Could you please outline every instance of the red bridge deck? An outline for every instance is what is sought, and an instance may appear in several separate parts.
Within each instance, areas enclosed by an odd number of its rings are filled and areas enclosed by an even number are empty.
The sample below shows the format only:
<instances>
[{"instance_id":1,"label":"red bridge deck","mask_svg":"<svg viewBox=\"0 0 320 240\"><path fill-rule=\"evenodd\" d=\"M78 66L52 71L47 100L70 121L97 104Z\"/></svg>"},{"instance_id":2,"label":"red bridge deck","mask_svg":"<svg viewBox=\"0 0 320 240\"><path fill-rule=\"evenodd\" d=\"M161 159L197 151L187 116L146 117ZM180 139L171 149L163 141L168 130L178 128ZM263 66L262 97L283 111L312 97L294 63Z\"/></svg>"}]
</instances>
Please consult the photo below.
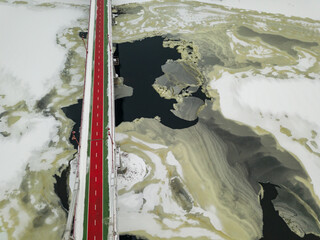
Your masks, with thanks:
<instances>
[{"instance_id":1,"label":"red bridge deck","mask_svg":"<svg viewBox=\"0 0 320 240\"><path fill-rule=\"evenodd\" d=\"M93 89L92 110L91 125L90 166L89 189L88 216L87 239L90 240L103 240L103 165L104 125L104 50L104 0L97 0L97 12L95 38L94 72Z\"/></svg>"}]
</instances>

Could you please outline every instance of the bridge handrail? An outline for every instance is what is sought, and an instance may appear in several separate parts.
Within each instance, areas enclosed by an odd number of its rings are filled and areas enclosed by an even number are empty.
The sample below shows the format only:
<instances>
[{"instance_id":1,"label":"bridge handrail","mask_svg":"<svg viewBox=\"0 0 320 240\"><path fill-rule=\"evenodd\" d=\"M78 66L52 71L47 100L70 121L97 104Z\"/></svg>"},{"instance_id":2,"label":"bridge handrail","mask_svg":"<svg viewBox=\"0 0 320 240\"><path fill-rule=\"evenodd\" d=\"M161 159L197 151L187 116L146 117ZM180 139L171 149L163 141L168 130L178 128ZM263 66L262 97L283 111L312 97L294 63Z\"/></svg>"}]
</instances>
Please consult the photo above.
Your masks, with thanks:
<instances>
[{"instance_id":1,"label":"bridge handrail","mask_svg":"<svg viewBox=\"0 0 320 240\"><path fill-rule=\"evenodd\" d=\"M111 163L109 163L109 169L112 171L109 171L109 200L110 198L109 207L110 212L109 221L109 233L108 239L115 240L119 239L118 232L117 206L117 167L115 161L116 157L115 156L115 148L116 150L115 141L115 122L114 109L115 111L114 102L114 75L112 39L112 7L111 0L107 0L108 20L108 31L107 35L108 43L107 47L108 57L108 84L109 82L108 102L110 107L109 110L109 122L108 126L109 130L108 146L111 151Z\"/></svg>"},{"instance_id":2,"label":"bridge handrail","mask_svg":"<svg viewBox=\"0 0 320 240\"><path fill-rule=\"evenodd\" d=\"M92 75L93 68L92 67L93 60L94 38L94 34L96 14L96 0L90 0L89 22L88 25L88 36L86 58L85 77L84 81L83 100L81 119L80 133L79 156L78 170L79 178L79 188L78 195L76 201L75 208L76 208L74 220L74 228L73 235L74 239L83 240L83 227L84 219L85 199L86 179L87 167L87 155L88 145L90 108L91 97Z\"/></svg>"}]
</instances>

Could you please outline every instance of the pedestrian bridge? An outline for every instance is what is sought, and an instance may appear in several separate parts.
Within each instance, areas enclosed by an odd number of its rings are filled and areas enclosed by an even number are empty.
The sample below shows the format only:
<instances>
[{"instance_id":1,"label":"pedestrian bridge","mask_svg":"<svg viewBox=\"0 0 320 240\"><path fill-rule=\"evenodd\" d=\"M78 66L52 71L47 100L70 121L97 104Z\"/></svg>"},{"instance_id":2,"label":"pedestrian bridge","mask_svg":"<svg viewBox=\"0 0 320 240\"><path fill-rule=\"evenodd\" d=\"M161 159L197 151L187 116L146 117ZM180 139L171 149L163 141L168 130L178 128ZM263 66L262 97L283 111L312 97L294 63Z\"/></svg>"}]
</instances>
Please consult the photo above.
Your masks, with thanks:
<instances>
[{"instance_id":1,"label":"pedestrian bridge","mask_svg":"<svg viewBox=\"0 0 320 240\"><path fill-rule=\"evenodd\" d=\"M66 228L64 233L63 240L75 239L78 240L87 240L118 239L117 222L117 171L115 138L114 103L114 76L112 42L112 16L111 1L107 0L91 0L90 5L90 13L86 47L86 71L84 85L83 103L77 161L78 159L78 164L75 184L73 190L72 199L69 211Z\"/></svg>"}]
</instances>

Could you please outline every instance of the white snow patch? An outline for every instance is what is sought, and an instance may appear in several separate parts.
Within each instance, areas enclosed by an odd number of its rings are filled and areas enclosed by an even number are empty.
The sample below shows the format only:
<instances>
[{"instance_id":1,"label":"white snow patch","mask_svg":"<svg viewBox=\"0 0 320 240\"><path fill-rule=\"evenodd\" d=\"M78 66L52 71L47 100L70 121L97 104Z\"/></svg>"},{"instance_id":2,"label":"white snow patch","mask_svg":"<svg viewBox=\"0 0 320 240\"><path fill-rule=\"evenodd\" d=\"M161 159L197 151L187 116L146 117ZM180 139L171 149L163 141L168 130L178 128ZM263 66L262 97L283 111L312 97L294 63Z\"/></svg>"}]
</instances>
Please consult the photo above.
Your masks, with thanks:
<instances>
[{"instance_id":1,"label":"white snow patch","mask_svg":"<svg viewBox=\"0 0 320 240\"><path fill-rule=\"evenodd\" d=\"M56 43L56 35L62 27L68 25L83 14L80 10L73 9L47 8L44 10L34 7L18 6L5 5L1 4L0 11L0 30L3 36L0 39L0 95L6 96L2 100L2 105L12 105L23 100L27 100L27 104L31 106L53 88L60 84L59 73L63 66L65 58L66 51Z\"/></svg>"},{"instance_id":2,"label":"white snow patch","mask_svg":"<svg viewBox=\"0 0 320 240\"><path fill-rule=\"evenodd\" d=\"M23 231L28 225L30 221L30 217L29 216L20 205L16 199L12 199L8 204L7 208L0 209L0 214L5 220L6 218L6 224L7 222L9 228L12 228L14 225L13 239L22 239L21 235ZM15 211L17 215L15 220L11 219L10 218L10 213L11 211ZM15 221L17 221L20 223L17 225L15 225ZM7 234L3 234L4 237Z\"/></svg>"},{"instance_id":3,"label":"white snow patch","mask_svg":"<svg viewBox=\"0 0 320 240\"><path fill-rule=\"evenodd\" d=\"M181 226L182 224L181 222L166 218L164 218L163 221L163 223L167 225L168 227L173 228L177 228Z\"/></svg>"},{"instance_id":4,"label":"white snow patch","mask_svg":"<svg viewBox=\"0 0 320 240\"><path fill-rule=\"evenodd\" d=\"M221 111L225 117L244 123L253 127L258 126L266 130L274 135L281 146L293 153L299 158L311 178L316 193L320 198L320 160L318 156L309 152L305 147L294 140L293 137L299 138L303 137L310 138L311 132L313 130L319 133L320 129L319 119L320 117L320 111L316 104L320 101L320 79L318 74L316 80L307 79L299 75L295 75L294 79L275 79L261 75L254 75L250 72L244 72L249 77L241 78L243 72L235 74L224 72L220 78L210 82L210 87L219 91ZM290 137L280 132L282 126L291 130L293 136ZM316 143L319 145L320 139L315 139Z\"/></svg>"},{"instance_id":5,"label":"white snow patch","mask_svg":"<svg viewBox=\"0 0 320 240\"><path fill-rule=\"evenodd\" d=\"M60 75L65 63L67 51L56 43L57 33L69 26L83 15L83 9L79 9L62 6L53 8L37 7L29 3L25 5L9 5L4 3L0 3L0 30L2 34L0 41L0 113L10 110L15 111L1 117L0 131L6 131L9 136L0 135L1 168L0 173L0 192L3 199L13 189L18 188L25 174L25 169L28 164L30 171L45 170L51 168L56 156L65 150L61 148L55 148L52 144L58 143L57 135L62 123L52 116L44 115L35 108L35 103L48 93L54 88L59 89L62 85ZM0 214L10 229L14 223L14 231L12 235L13 239L21 239L23 231L32 221L27 212L22 209L16 199L11 199L9 204L0 210ZM38 210L43 209L43 204L35 204L37 198L32 195L31 200ZM12 210L17 211L18 215L16 223L10 219ZM21 117L14 123L9 124L9 117ZM24 109L19 111L13 108L19 103ZM58 163L66 160L61 158Z\"/></svg>"},{"instance_id":6,"label":"white snow patch","mask_svg":"<svg viewBox=\"0 0 320 240\"><path fill-rule=\"evenodd\" d=\"M285 113L289 115L296 115L302 118L315 123L316 125L319 121L320 115L320 110L313 104L320 102L320 81L316 81L307 79L300 79L279 80L270 78L260 77L253 77L245 81L238 82L237 99L241 104L244 104L249 107L258 112L278 114Z\"/></svg>"},{"instance_id":7,"label":"white snow patch","mask_svg":"<svg viewBox=\"0 0 320 240\"><path fill-rule=\"evenodd\" d=\"M254 46L253 48L249 50L249 54L246 56L258 58L263 58L272 57L272 50L264 48L263 46Z\"/></svg>"},{"instance_id":8,"label":"white snow patch","mask_svg":"<svg viewBox=\"0 0 320 240\"><path fill-rule=\"evenodd\" d=\"M79 164L78 161L78 157L74 158L74 159L70 161L70 168L69 183L69 187L71 190L72 194L73 194L75 183L77 175L78 165Z\"/></svg>"},{"instance_id":9,"label":"white snow patch","mask_svg":"<svg viewBox=\"0 0 320 240\"><path fill-rule=\"evenodd\" d=\"M131 153L130 153L126 156L122 155L121 158L121 162L123 167L127 169L124 174L118 174L118 189L120 189L124 188L128 190L137 183L142 181L147 175L150 170L150 168L146 166L146 165L143 159L136 155Z\"/></svg>"},{"instance_id":10,"label":"white snow patch","mask_svg":"<svg viewBox=\"0 0 320 240\"><path fill-rule=\"evenodd\" d=\"M234 35L231 31L227 31L227 34L233 43L240 45L244 47L249 47L252 46L248 43L242 40L241 40Z\"/></svg>"},{"instance_id":11,"label":"white snow patch","mask_svg":"<svg viewBox=\"0 0 320 240\"><path fill-rule=\"evenodd\" d=\"M301 56L301 54L299 56L298 64L294 67L297 69L301 71L306 71L310 68L314 66L317 61L317 59L315 57L308 53L304 51L302 51L300 52L305 56Z\"/></svg>"},{"instance_id":12,"label":"white snow patch","mask_svg":"<svg viewBox=\"0 0 320 240\"><path fill-rule=\"evenodd\" d=\"M191 218L187 218L185 210L174 200L167 168L164 161L169 164L175 166L180 178L183 176L183 169L170 150L168 153L166 159L161 159L157 154L150 151L146 151L136 147L140 151L148 156L148 161L152 161L153 167L149 169L151 179L148 185L145 186L141 193L132 191L119 195L118 205L119 209L118 215L119 219L119 232L139 231L140 230L157 237L169 239L174 237L199 238L205 236L211 239L222 239L213 232L197 227L199 223L195 220ZM221 229L221 223L215 215L216 211L214 207L205 210L199 207L193 207L190 212L191 214L208 216L217 229ZM161 206L164 212L171 216L160 220L158 215L153 212L157 206ZM137 156L129 154L129 158L125 161L137 162ZM140 176L140 183L145 179L138 174L133 180L135 185ZM123 189L123 183L121 179L121 175L118 175L118 186ZM143 168L135 172L144 172L146 166L137 164L136 167ZM189 224L189 227L178 228L184 224ZM135 139L135 142L140 143L141 139ZM207 214L208 210L213 212ZM144 145L148 146L149 142ZM135 221L138 217L139 221Z\"/></svg>"},{"instance_id":13,"label":"white snow patch","mask_svg":"<svg viewBox=\"0 0 320 240\"><path fill-rule=\"evenodd\" d=\"M159 144L153 143L148 143L144 141L132 136L131 138L132 140L133 141L144 144L145 145L149 147L149 148L156 149L167 148L167 146Z\"/></svg>"},{"instance_id":14,"label":"white snow patch","mask_svg":"<svg viewBox=\"0 0 320 240\"><path fill-rule=\"evenodd\" d=\"M166 158L167 163L171 165L176 167L177 172L179 176L183 179L183 172L182 168L180 164L176 159L172 152L170 151L169 151Z\"/></svg>"},{"instance_id":15,"label":"white snow patch","mask_svg":"<svg viewBox=\"0 0 320 240\"><path fill-rule=\"evenodd\" d=\"M10 107L22 101L26 103L28 111L33 111L35 103L54 88L59 88L62 83L59 76L64 64L67 51L56 43L56 37L57 33L83 15L83 10L67 7L43 8L25 5L12 5L0 4L0 30L2 34L0 41L0 96L2 96L0 106L0 113L4 112L6 108ZM0 135L0 147L2 168L0 170L0 193L18 187L22 179L26 165L29 164L31 172L50 168L57 154L61 153L63 150L48 147L50 141L57 141L58 129L62 124L52 116L45 116L40 113L23 111L17 112L12 115L22 117L10 127L7 123L7 119L3 117L0 123L0 129L11 134L7 137Z\"/></svg>"},{"instance_id":16,"label":"white snow patch","mask_svg":"<svg viewBox=\"0 0 320 240\"><path fill-rule=\"evenodd\" d=\"M62 151L58 149L49 149L48 145L52 137L58 134L58 126L61 124L52 117L45 117L39 114L26 114L17 122L16 122L12 128L11 135L7 137L0 136L0 147L2 166L0 169L0 192L3 193L3 192L13 188L18 188L22 179L26 165L28 162L31 170L47 169L50 165L54 155ZM40 162L47 156L46 162ZM0 127L5 123L0 122Z\"/></svg>"},{"instance_id":17,"label":"white snow patch","mask_svg":"<svg viewBox=\"0 0 320 240\"><path fill-rule=\"evenodd\" d=\"M90 1L91 0L28 0L28 4L31 5L36 5L45 3L58 5L63 4L70 4L85 5L89 5ZM8 0L8 3L13 3L16 1L14 0Z\"/></svg>"},{"instance_id":18,"label":"white snow patch","mask_svg":"<svg viewBox=\"0 0 320 240\"><path fill-rule=\"evenodd\" d=\"M128 136L128 135L121 133L116 133L115 135L115 139L118 143L119 142L129 137Z\"/></svg>"}]
</instances>

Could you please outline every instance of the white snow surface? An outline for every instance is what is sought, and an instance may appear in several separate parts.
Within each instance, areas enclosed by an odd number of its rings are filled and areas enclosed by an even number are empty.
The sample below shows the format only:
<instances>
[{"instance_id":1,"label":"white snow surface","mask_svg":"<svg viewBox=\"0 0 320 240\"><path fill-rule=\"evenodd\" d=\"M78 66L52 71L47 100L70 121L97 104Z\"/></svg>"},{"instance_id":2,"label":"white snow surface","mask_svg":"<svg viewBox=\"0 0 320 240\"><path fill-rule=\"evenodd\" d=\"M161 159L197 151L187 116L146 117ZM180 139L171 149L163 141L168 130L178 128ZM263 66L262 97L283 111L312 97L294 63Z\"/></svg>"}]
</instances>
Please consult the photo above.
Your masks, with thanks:
<instances>
[{"instance_id":1,"label":"white snow surface","mask_svg":"<svg viewBox=\"0 0 320 240\"><path fill-rule=\"evenodd\" d=\"M146 142L132 136L132 138L131 136L132 140L143 144L148 146L149 147L153 149L157 149L166 148L168 147L160 144L152 143L146 143Z\"/></svg>"},{"instance_id":2,"label":"white snow surface","mask_svg":"<svg viewBox=\"0 0 320 240\"><path fill-rule=\"evenodd\" d=\"M153 167L151 168L145 160L134 154L130 153L126 158L122 158L127 169L126 173L122 174L118 174L118 190L126 190L126 193L119 195L118 200L118 204L119 210L118 214L119 224L119 231L123 233L140 230L162 239L169 239L175 237L183 237L187 239L197 239L205 236L211 239L223 239L213 232L197 227L198 222L185 216L185 210L174 200L172 191L169 185L168 170L160 157L156 154L150 151L143 150L135 147L151 160ZM221 224L215 213L216 213L215 206L208 206L207 210L194 206L190 212L192 214L199 214L208 217L213 225L220 230L222 229ZM171 151L168 151L165 161L171 166L175 166L180 178L183 179L183 171L181 166ZM117 133L115 138L120 141L129 138L139 145L141 144L145 147L149 148L151 143L142 140L125 134ZM152 181L140 192L132 190L135 185L141 183L145 178L152 176ZM159 224L159 216L154 212L155 206L161 206L164 212L172 217L164 217L160 220L164 225ZM190 224L189 226L181 227L184 223ZM138 213L139 221L136 221ZM167 146L160 145L165 149Z\"/></svg>"},{"instance_id":3,"label":"white snow surface","mask_svg":"<svg viewBox=\"0 0 320 240\"><path fill-rule=\"evenodd\" d=\"M242 78L243 72L235 74L224 72L220 78L211 81L210 87L218 91L220 98L220 105L223 115L228 118L248 125L254 127L258 126L273 134L276 138L280 145L290 152L294 153L298 157L308 173L314 186L315 193L320 197L320 177L319 173L320 169L320 164L319 157L309 151L302 145L294 140L304 138L311 140L312 131L319 133L320 129L319 119L320 117L320 109L317 107L320 100L320 76L314 73L315 79L308 79L298 75L292 78L278 80L262 75L245 72L248 77ZM288 136L280 131L281 127L285 127L291 131L292 136ZM319 145L320 141L319 136L313 140ZM319 152L318 148L313 150Z\"/></svg>"},{"instance_id":4,"label":"white snow surface","mask_svg":"<svg viewBox=\"0 0 320 240\"><path fill-rule=\"evenodd\" d=\"M59 73L63 67L66 51L56 43L56 35L61 28L80 17L81 12L75 9L49 8L40 11L39 8L34 8L22 6L0 5L0 29L3 35L0 39L0 68L1 78L10 78L11 81L0 81L0 94L7 96L1 101L1 105L12 105L23 100L27 100L28 105L33 106L35 101L41 98L60 82Z\"/></svg>"},{"instance_id":5,"label":"white snow surface","mask_svg":"<svg viewBox=\"0 0 320 240\"><path fill-rule=\"evenodd\" d=\"M118 174L117 182L118 186L119 189L126 188L124 189L128 190L137 183L142 181L147 175L150 170L150 167L147 167L143 159L136 155L131 153L130 153L126 156L122 155L121 158L121 162L126 169L127 169L125 173L123 174Z\"/></svg>"},{"instance_id":6,"label":"white snow surface","mask_svg":"<svg viewBox=\"0 0 320 240\"><path fill-rule=\"evenodd\" d=\"M285 112L287 114L292 116L295 115L301 118L317 124L320 118L320 110L318 110L315 104L320 103L320 82L303 78L299 79L278 80L270 78L258 78L247 79L244 81L234 83L239 87L237 91L237 100L243 105L250 107L253 111L266 113L270 113L278 115ZM223 108L225 108L227 99L224 97L222 102Z\"/></svg>"},{"instance_id":7,"label":"white snow surface","mask_svg":"<svg viewBox=\"0 0 320 240\"><path fill-rule=\"evenodd\" d=\"M0 193L13 187L17 188L21 182L17 179L21 180L26 163L29 162L32 170L41 170L38 168L44 168L46 165L38 163L45 152L43 154L40 150L47 149L50 139L57 134L58 129L57 128L59 124L53 117L49 117L45 118L39 115L33 115L29 114L15 124L15 131L10 136L5 138L0 136L0 142L1 162L2 166L0 169ZM47 154L55 156L53 153L57 150L50 150ZM49 125L51 127L47 129Z\"/></svg>"},{"instance_id":8,"label":"white snow surface","mask_svg":"<svg viewBox=\"0 0 320 240\"><path fill-rule=\"evenodd\" d=\"M282 14L286 16L294 16L304 18L309 18L317 20L320 20L319 10L320 8L320 1L316 0L305 0L307 1L299 0L259 0L261 1L253 0L195 0L195 1L207 3L212 4L222 5L228 7L240 9L251 10L262 12L277 14ZM112 5L119 5L131 3L141 3L155 1L153 0L114 0Z\"/></svg>"},{"instance_id":9,"label":"white snow surface","mask_svg":"<svg viewBox=\"0 0 320 240\"><path fill-rule=\"evenodd\" d=\"M89 4L89 0L27 0L28 4L31 5L37 5L45 3L50 4L59 5L72 4L83 5L87 5ZM7 0L8 3L13 3L17 0Z\"/></svg>"},{"instance_id":10,"label":"white snow surface","mask_svg":"<svg viewBox=\"0 0 320 240\"><path fill-rule=\"evenodd\" d=\"M20 102L25 101L28 111L15 112L16 116L21 118L10 127L7 123L5 116L0 123L0 129L11 134L7 137L0 135L1 166L0 171L0 194L18 187L23 177L27 163L32 171L47 169L51 167L54 157L64 149L55 149L48 146L50 141L57 141L58 128L62 124L52 116L45 116L41 113L33 112L35 103L50 91L54 87L59 87L62 83L59 76L66 58L66 50L58 46L56 42L56 35L60 30L69 25L83 14L82 10L73 8L40 8L24 5L24 6L0 4L0 29L1 33L0 44L0 113Z\"/></svg>"}]
</instances>

